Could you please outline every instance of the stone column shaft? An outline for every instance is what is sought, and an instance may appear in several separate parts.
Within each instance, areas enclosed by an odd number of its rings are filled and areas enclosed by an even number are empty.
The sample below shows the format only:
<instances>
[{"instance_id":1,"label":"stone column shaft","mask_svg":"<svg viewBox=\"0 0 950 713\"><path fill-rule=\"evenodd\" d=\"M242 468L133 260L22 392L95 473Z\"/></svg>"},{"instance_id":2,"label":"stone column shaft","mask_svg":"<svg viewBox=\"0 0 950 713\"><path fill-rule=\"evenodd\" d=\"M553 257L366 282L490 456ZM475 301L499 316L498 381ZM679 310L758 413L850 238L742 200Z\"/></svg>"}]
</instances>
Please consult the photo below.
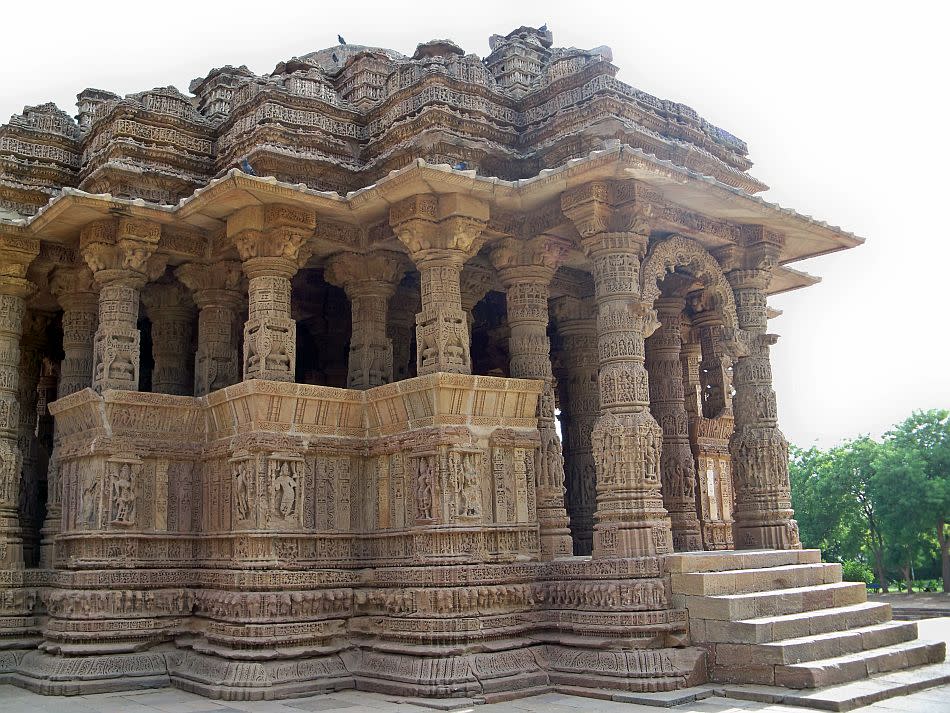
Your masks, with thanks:
<instances>
[{"instance_id":1,"label":"stone column shaft","mask_svg":"<svg viewBox=\"0 0 950 713\"><path fill-rule=\"evenodd\" d=\"M468 318L461 305L460 286L460 276L465 254L446 251L440 254L428 256L416 264L420 273L422 309L416 317L417 331L417 373L421 375L438 372L471 374L470 338Z\"/></svg>"},{"instance_id":2,"label":"stone column shaft","mask_svg":"<svg viewBox=\"0 0 950 713\"><path fill-rule=\"evenodd\" d=\"M492 261L506 290L507 317L509 329L509 372L512 377L539 380L544 383L538 411L538 426L541 438L541 451L537 477L537 509L540 528L542 558L550 559L572 555L573 551L568 518L564 503L564 458L555 425L555 386L551 360L550 340L548 336L550 283L559 264L569 247L567 242L551 236L541 235L527 239L507 238L496 245L491 254Z\"/></svg>"},{"instance_id":3,"label":"stone column shaft","mask_svg":"<svg viewBox=\"0 0 950 713\"><path fill-rule=\"evenodd\" d=\"M61 364L56 397L61 398L84 388L90 387L93 368L94 339L98 324L98 299L95 293L85 293L75 299L61 298L60 302L63 306L62 324L64 357Z\"/></svg>"},{"instance_id":4,"label":"stone column shaft","mask_svg":"<svg viewBox=\"0 0 950 713\"><path fill-rule=\"evenodd\" d=\"M97 272L97 279L103 280L99 294L99 314L94 346L94 361L93 388L100 393L108 389L138 390L140 363L140 332L137 327L141 287L144 281L137 275L101 276Z\"/></svg>"},{"instance_id":5,"label":"stone column shaft","mask_svg":"<svg viewBox=\"0 0 950 713\"><path fill-rule=\"evenodd\" d=\"M398 381L410 377L414 370L411 363L411 345L414 332L416 314L420 311L421 306L418 287L411 291L400 287L389 301L387 313L388 317L387 334L392 343L393 351L393 380Z\"/></svg>"},{"instance_id":6,"label":"stone column shaft","mask_svg":"<svg viewBox=\"0 0 950 713\"><path fill-rule=\"evenodd\" d=\"M156 283L149 286L143 294L143 302L152 327L152 352L154 363L152 375L152 392L179 395L193 395L192 363L194 316L191 298L178 283Z\"/></svg>"},{"instance_id":7,"label":"stone column shaft","mask_svg":"<svg viewBox=\"0 0 950 713\"><path fill-rule=\"evenodd\" d=\"M681 329L682 316L685 300L680 297L666 297L656 300L656 309L661 326L647 341L647 355L650 380L651 411L663 430L663 445L661 463L664 505L670 515L674 549L678 551L702 550L702 538L696 503L696 468L689 440L688 419L685 403L681 355L682 340Z\"/></svg>"},{"instance_id":8,"label":"stone column shaft","mask_svg":"<svg viewBox=\"0 0 950 713\"><path fill-rule=\"evenodd\" d=\"M730 445L735 467L735 542L738 549L794 549L800 547L797 523L793 520L788 472L788 445L777 424L777 410L768 349L778 338L767 333L767 288L778 252L773 245L749 248L742 269L731 270L726 276L734 289L739 326L745 333L746 353L740 356L734 370L734 385L736 393L734 400L735 430Z\"/></svg>"},{"instance_id":9,"label":"stone column shaft","mask_svg":"<svg viewBox=\"0 0 950 713\"><path fill-rule=\"evenodd\" d=\"M663 504L660 480L662 431L649 411L649 380L644 364L644 340L657 326L651 307L640 300L640 266L650 234L648 210L631 201L627 184L602 182L579 186L562 195L562 210L575 223L590 261L595 287L599 363L600 415L591 437L597 472L597 501L593 545L593 558L631 557L664 554L672 551L671 523Z\"/></svg>"},{"instance_id":10,"label":"stone column shaft","mask_svg":"<svg viewBox=\"0 0 950 713\"><path fill-rule=\"evenodd\" d=\"M591 440L591 435L599 415L600 407L597 383L598 360L595 309L592 300L581 300L571 297L561 297L553 303L561 348L560 358L565 374L561 384L565 402L561 404L564 440L566 502L574 544L574 555L590 555L592 551L593 525L596 506L596 472Z\"/></svg>"},{"instance_id":11,"label":"stone column shaft","mask_svg":"<svg viewBox=\"0 0 950 713\"><path fill-rule=\"evenodd\" d=\"M198 342L194 365L194 396L202 396L238 382L241 372L236 341L238 313L243 301L244 287L240 263L229 261L221 261L211 264L190 263L179 267L175 274L181 282L192 291L195 302L199 309L198 322Z\"/></svg>"},{"instance_id":12,"label":"stone column shaft","mask_svg":"<svg viewBox=\"0 0 950 713\"><path fill-rule=\"evenodd\" d=\"M56 386L56 398L62 398L92 385L94 344L98 323L98 303L97 286L90 270L84 264L76 267L58 268L50 276L50 288L63 309L62 320L64 358L60 364L58 379ZM40 567L47 569L53 568L55 560L55 537L61 531L62 498L57 449L54 444L47 471L47 498L46 517L41 530Z\"/></svg>"},{"instance_id":13,"label":"stone column shaft","mask_svg":"<svg viewBox=\"0 0 950 713\"><path fill-rule=\"evenodd\" d=\"M21 466L19 496L19 515L22 534L24 562L28 567L38 561L39 535L39 486L40 476L38 469L40 459L36 433L37 423L38 387L41 374L42 354L46 344L46 330L52 318L50 314L28 310L25 316L20 344L19 383L19 414L18 445L21 455Z\"/></svg>"},{"instance_id":14,"label":"stone column shaft","mask_svg":"<svg viewBox=\"0 0 950 713\"><path fill-rule=\"evenodd\" d=\"M341 253L332 257L324 274L328 282L343 287L350 301L352 329L348 362L347 388L366 389L393 382L393 344L387 333L387 312L389 299L393 294L407 267L404 257L400 253L375 252L367 255L352 253Z\"/></svg>"}]
</instances>

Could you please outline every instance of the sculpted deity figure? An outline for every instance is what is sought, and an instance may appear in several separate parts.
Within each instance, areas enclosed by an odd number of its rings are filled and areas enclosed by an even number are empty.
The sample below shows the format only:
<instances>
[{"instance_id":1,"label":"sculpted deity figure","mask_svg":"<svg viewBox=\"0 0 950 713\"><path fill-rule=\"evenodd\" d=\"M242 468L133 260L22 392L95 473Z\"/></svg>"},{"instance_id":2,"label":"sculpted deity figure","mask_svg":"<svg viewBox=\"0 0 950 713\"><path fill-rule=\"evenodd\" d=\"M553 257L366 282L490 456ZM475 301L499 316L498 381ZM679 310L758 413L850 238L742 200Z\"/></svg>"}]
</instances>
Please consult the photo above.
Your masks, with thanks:
<instances>
[{"instance_id":1,"label":"sculpted deity figure","mask_svg":"<svg viewBox=\"0 0 950 713\"><path fill-rule=\"evenodd\" d=\"M113 514L112 522L116 524L133 524L135 520L135 503L137 496L134 490L134 475L130 464L123 462L112 482Z\"/></svg>"},{"instance_id":2,"label":"sculpted deity figure","mask_svg":"<svg viewBox=\"0 0 950 713\"><path fill-rule=\"evenodd\" d=\"M462 459L462 476L461 489L462 503L461 514L468 516L478 516L480 513L480 508L478 486L478 477L474 455L468 455Z\"/></svg>"},{"instance_id":3,"label":"sculpted deity figure","mask_svg":"<svg viewBox=\"0 0 950 713\"><path fill-rule=\"evenodd\" d=\"M272 485L272 490L275 495L275 502L276 508L282 517L286 518L291 516L295 512L295 508L298 484L291 470L290 464L286 461L282 462Z\"/></svg>"},{"instance_id":4,"label":"sculpted deity figure","mask_svg":"<svg viewBox=\"0 0 950 713\"><path fill-rule=\"evenodd\" d=\"M432 508L433 502L432 486L433 486L432 464L429 457L422 457L417 459L416 501L417 507L417 518L425 520L430 520L433 516Z\"/></svg>"}]
</instances>

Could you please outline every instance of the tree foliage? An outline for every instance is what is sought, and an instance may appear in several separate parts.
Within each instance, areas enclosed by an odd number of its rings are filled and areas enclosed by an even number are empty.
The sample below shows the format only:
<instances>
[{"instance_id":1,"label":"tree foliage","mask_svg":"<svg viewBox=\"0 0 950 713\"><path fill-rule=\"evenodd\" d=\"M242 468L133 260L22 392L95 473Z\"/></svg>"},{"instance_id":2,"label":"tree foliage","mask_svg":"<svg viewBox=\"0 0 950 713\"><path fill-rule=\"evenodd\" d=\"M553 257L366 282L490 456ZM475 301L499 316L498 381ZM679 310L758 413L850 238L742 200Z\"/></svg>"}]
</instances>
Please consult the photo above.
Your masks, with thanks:
<instances>
[{"instance_id":1,"label":"tree foliage","mask_svg":"<svg viewBox=\"0 0 950 713\"><path fill-rule=\"evenodd\" d=\"M950 590L950 414L947 410L918 411L886 433L881 441L863 436L827 450L792 448L790 463L790 477L793 501L803 543L823 550L830 559L863 563L870 566L880 587L886 592L891 578L906 582L909 589L917 569L940 570L946 592Z\"/></svg>"}]
</instances>

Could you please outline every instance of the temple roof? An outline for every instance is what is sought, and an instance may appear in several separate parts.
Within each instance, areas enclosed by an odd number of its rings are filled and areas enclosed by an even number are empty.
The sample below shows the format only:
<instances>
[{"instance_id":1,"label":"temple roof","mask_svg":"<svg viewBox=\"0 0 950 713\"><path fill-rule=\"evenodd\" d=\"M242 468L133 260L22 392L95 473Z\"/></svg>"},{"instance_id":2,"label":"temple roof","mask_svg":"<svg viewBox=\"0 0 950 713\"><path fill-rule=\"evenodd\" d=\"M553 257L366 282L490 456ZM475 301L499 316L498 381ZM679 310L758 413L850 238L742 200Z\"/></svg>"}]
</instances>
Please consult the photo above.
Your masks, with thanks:
<instances>
[{"instance_id":1,"label":"temple roof","mask_svg":"<svg viewBox=\"0 0 950 713\"><path fill-rule=\"evenodd\" d=\"M549 30L523 27L490 39L491 52L485 59L468 53L448 38L420 42L411 58L386 48L341 44L281 61L270 74L257 75L245 66L222 66L191 82L188 95L169 85L121 97L104 89L85 89L78 94L76 121L52 104L31 105L0 128L0 208L30 216L65 187L171 204L246 162L256 174L343 194L367 186L417 159L453 165L505 180L528 178L604 147L605 141L617 140L752 194L766 187L751 175L746 143L706 121L690 107L650 95L618 80L609 48L558 48Z\"/></svg>"}]
</instances>

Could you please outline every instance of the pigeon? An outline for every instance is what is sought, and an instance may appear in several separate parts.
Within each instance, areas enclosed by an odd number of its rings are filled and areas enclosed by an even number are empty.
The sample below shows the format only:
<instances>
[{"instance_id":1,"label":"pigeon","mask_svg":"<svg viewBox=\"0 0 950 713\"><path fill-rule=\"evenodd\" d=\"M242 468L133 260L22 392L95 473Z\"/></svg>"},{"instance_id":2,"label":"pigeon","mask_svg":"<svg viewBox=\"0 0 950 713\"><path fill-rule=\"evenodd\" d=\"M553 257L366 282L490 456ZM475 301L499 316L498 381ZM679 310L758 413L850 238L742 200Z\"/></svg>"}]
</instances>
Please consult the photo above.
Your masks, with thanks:
<instances>
[{"instance_id":1,"label":"pigeon","mask_svg":"<svg viewBox=\"0 0 950 713\"><path fill-rule=\"evenodd\" d=\"M453 169L458 170L467 170L467 164L465 161L461 161L456 163L452 166Z\"/></svg>"},{"instance_id":2,"label":"pigeon","mask_svg":"<svg viewBox=\"0 0 950 713\"><path fill-rule=\"evenodd\" d=\"M257 175L247 158L243 158L240 163L240 167L242 171L248 175L253 176L257 176Z\"/></svg>"},{"instance_id":3,"label":"pigeon","mask_svg":"<svg viewBox=\"0 0 950 713\"><path fill-rule=\"evenodd\" d=\"M334 53L332 53L331 56L334 63L338 63L339 60L338 59L337 55Z\"/></svg>"},{"instance_id":4,"label":"pigeon","mask_svg":"<svg viewBox=\"0 0 950 713\"><path fill-rule=\"evenodd\" d=\"M546 23L537 29L542 32L546 32L548 29Z\"/></svg>"},{"instance_id":5,"label":"pigeon","mask_svg":"<svg viewBox=\"0 0 950 713\"><path fill-rule=\"evenodd\" d=\"M345 40L342 36L343 35L338 34L337 38L340 45L345 45L347 44Z\"/></svg>"}]
</instances>

